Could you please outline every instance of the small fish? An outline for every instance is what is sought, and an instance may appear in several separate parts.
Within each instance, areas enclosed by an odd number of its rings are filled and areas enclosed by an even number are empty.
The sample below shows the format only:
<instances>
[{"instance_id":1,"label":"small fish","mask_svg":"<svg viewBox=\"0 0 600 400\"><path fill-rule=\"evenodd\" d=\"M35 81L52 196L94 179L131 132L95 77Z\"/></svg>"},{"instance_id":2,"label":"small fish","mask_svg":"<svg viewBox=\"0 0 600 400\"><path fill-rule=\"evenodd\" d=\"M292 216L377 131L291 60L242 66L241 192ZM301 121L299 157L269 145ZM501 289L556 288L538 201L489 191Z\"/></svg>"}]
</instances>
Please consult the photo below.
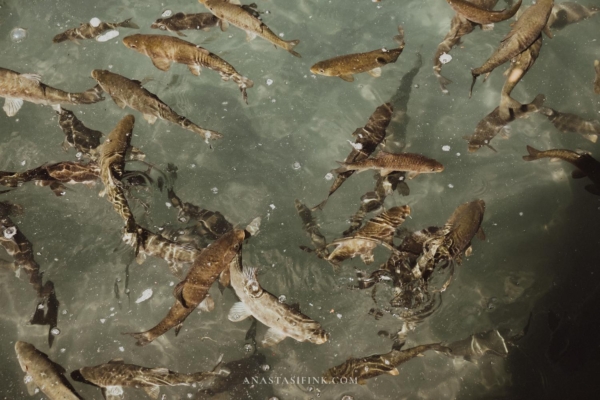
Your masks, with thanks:
<instances>
[{"instance_id":1,"label":"small fish","mask_svg":"<svg viewBox=\"0 0 600 400\"><path fill-rule=\"evenodd\" d=\"M32 344L18 340L15 344L15 349L22 371L26 373L24 380L27 386L28 393L32 396L37 392L38 388L51 400L77 400L81 398L64 376L65 370L63 367L54 362L44 353L36 349Z\"/></svg>"},{"instance_id":2,"label":"small fish","mask_svg":"<svg viewBox=\"0 0 600 400\"><path fill-rule=\"evenodd\" d=\"M59 43L68 40L70 40L78 44L78 39L94 39L101 35L105 32L111 30L115 30L120 27L126 28L139 29L139 26L131 21L131 18L119 23L113 23L101 22L98 26L94 27L89 23L82 23L79 27L70 29L53 37L53 43Z\"/></svg>"},{"instance_id":3,"label":"small fish","mask_svg":"<svg viewBox=\"0 0 600 400\"><path fill-rule=\"evenodd\" d=\"M175 303L160 323L148 331L136 333L125 333L137 339L137 345L142 346L146 345L173 328L178 333L184 321L207 297L208 291L214 282L229 266L232 260L238 252L247 235L244 230L233 229L222 236L201 252L190 268L184 280L179 283L174 289Z\"/></svg>"},{"instance_id":4,"label":"small fish","mask_svg":"<svg viewBox=\"0 0 600 400\"><path fill-rule=\"evenodd\" d=\"M318 224L310 209L296 198L295 203L295 208L303 224L303 229L309 236L314 247L314 251L319 257L324 258L328 256L327 243L326 239L321 232ZM302 249L309 250L309 249L301 246Z\"/></svg>"},{"instance_id":5,"label":"small fish","mask_svg":"<svg viewBox=\"0 0 600 400\"><path fill-rule=\"evenodd\" d=\"M407 179L412 179L422 173L435 173L444 171L444 166L437 161L419 154L411 153L391 153L380 151L376 156L359 161L350 163L342 162L337 162L342 166L334 171L341 174L348 171L355 171L360 172L372 169L379 171L382 177L384 177L395 171L402 171L407 172Z\"/></svg>"},{"instance_id":6,"label":"small fish","mask_svg":"<svg viewBox=\"0 0 600 400\"><path fill-rule=\"evenodd\" d=\"M247 41L253 40L256 36L260 36L270 42L277 47L281 47L296 57L301 57L300 54L294 51L294 47L299 44L299 40L286 41L282 39L277 35L265 24L259 19L254 7L244 6L232 3L227 0L199 0L207 9L219 19L218 23L224 32L227 28L229 23L247 32Z\"/></svg>"},{"instance_id":7,"label":"small fish","mask_svg":"<svg viewBox=\"0 0 600 400\"><path fill-rule=\"evenodd\" d=\"M198 126L185 117L179 115L155 95L143 88L140 81L132 80L106 70L93 70L91 75L97 81L104 91L108 93L119 107L123 109L127 106L142 113L146 121L151 124L154 124L158 118L166 120L198 134L207 141L221 138L223 136L218 132L207 130Z\"/></svg>"},{"instance_id":8,"label":"small fish","mask_svg":"<svg viewBox=\"0 0 600 400\"><path fill-rule=\"evenodd\" d=\"M474 334L465 339L453 342L449 344L445 344L451 351L444 353L448 356L453 357L459 357L471 362L475 362L480 358L487 354L492 354L502 357L506 357L508 354L508 350L506 342L503 336L496 330L492 330L490 331Z\"/></svg>"},{"instance_id":9,"label":"small fish","mask_svg":"<svg viewBox=\"0 0 600 400\"><path fill-rule=\"evenodd\" d=\"M164 35L151 35L135 34L124 38L123 42L125 46L149 57L152 61L155 67L163 71L169 71L172 62L175 62L187 65L191 73L196 76L200 76L201 66L219 72L223 81L233 80L237 84L245 102L247 103L247 96L246 89L253 87L253 82L249 79L239 74L234 67L218 56L203 48L178 38Z\"/></svg>"},{"instance_id":10,"label":"small fish","mask_svg":"<svg viewBox=\"0 0 600 400\"><path fill-rule=\"evenodd\" d=\"M181 11L167 18L158 18L151 26L152 29L158 29L176 33L180 36L187 36L180 31L184 30L204 30L206 31L218 24L219 20L217 17L210 13L183 14Z\"/></svg>"},{"instance_id":11,"label":"small fish","mask_svg":"<svg viewBox=\"0 0 600 400\"><path fill-rule=\"evenodd\" d=\"M473 78L469 96L471 97L472 91L478 76L482 74L489 74L497 67L512 59L525 50L538 38L543 30L549 38L553 37L546 25L554 4L554 0L540 0L527 9L514 25L510 32L503 39L500 45L492 55L481 67L470 70Z\"/></svg>"},{"instance_id":12,"label":"small fish","mask_svg":"<svg viewBox=\"0 0 600 400\"><path fill-rule=\"evenodd\" d=\"M107 363L91 367L84 367L71 373L71 377L77 381L90 384L101 388L103 397L107 400L114 400L123 399L123 387L141 388L153 399L158 399L160 394L160 386L191 386L198 383L204 384L204 382L214 377L228 372L221 368L221 362L210 372L201 372L186 374L174 372L166 368L148 368L132 364L125 364L123 359L113 359Z\"/></svg>"},{"instance_id":13,"label":"small fish","mask_svg":"<svg viewBox=\"0 0 600 400\"><path fill-rule=\"evenodd\" d=\"M589 154L581 154L565 149L554 149L543 151L537 150L530 146L527 146L528 155L522 158L526 161L532 161L544 158L559 159L570 163L576 167L577 169L572 172L572 179L579 179L587 176L591 180L593 184L585 186L585 189L592 194L600 196L600 162L595 159Z\"/></svg>"},{"instance_id":14,"label":"small fish","mask_svg":"<svg viewBox=\"0 0 600 400\"><path fill-rule=\"evenodd\" d=\"M481 7L465 0L446 0L449 5L458 13L462 15L470 21L483 25L499 22L509 19L516 14L523 0L519 0L509 8L499 11L495 11Z\"/></svg>"},{"instance_id":15,"label":"small fish","mask_svg":"<svg viewBox=\"0 0 600 400\"><path fill-rule=\"evenodd\" d=\"M317 344L322 344L328 341L328 336L318 323L300 312L298 307L295 308L279 301L279 299L261 287L257 279L257 269L243 266L240 256L230 265L231 284L241 302L234 303L228 315L228 319L233 322L237 322L252 316L269 328L266 333L262 343L266 348L275 345L288 337L300 342L308 341Z\"/></svg>"},{"instance_id":16,"label":"small fish","mask_svg":"<svg viewBox=\"0 0 600 400\"><path fill-rule=\"evenodd\" d=\"M385 48L379 49L364 53L358 53L339 56L316 63L309 69L313 74L338 77L348 82L354 82L354 74L366 72L375 77L381 76L381 67L391 63L395 63L405 47L404 36L404 32L401 26L398 27L399 35L395 36L394 40L398 43L398 47L389 50Z\"/></svg>"},{"instance_id":17,"label":"small fish","mask_svg":"<svg viewBox=\"0 0 600 400\"><path fill-rule=\"evenodd\" d=\"M326 382L336 383L340 382L340 378L349 378L356 379L359 384L365 384L366 380L384 374L388 374L394 376L400 375L397 367L401 364L421 355L426 351L433 350L437 352L446 353L451 350L438 343L433 344L423 345L404 350L394 349L388 353L379 354L361 358L351 358L342 364L327 370L323 376Z\"/></svg>"},{"instance_id":18,"label":"small fish","mask_svg":"<svg viewBox=\"0 0 600 400\"><path fill-rule=\"evenodd\" d=\"M562 2L553 6L552 11L547 23L547 27L551 29L560 30L564 28L568 25L582 21L600 12L600 8L596 6L584 6L580 4L572 2ZM517 18L520 18L521 13L528 7L522 7L517 14Z\"/></svg>"},{"instance_id":19,"label":"small fish","mask_svg":"<svg viewBox=\"0 0 600 400\"><path fill-rule=\"evenodd\" d=\"M84 92L78 93L70 93L48 86L41 82L41 76L37 74L23 74L4 68L0 68L0 97L5 97L5 103L3 109L9 117L15 116L22 106L25 100L32 103L52 106L55 111L60 111L60 106L64 104L92 104L104 100L101 94L102 90L96 86Z\"/></svg>"},{"instance_id":20,"label":"small fish","mask_svg":"<svg viewBox=\"0 0 600 400\"><path fill-rule=\"evenodd\" d=\"M546 115L552 124L560 131L564 133L575 133L579 134L591 142L596 143L600 134L600 121L596 120L586 120L574 114L568 113L562 113L550 108L543 107L538 111L542 114Z\"/></svg>"},{"instance_id":21,"label":"small fish","mask_svg":"<svg viewBox=\"0 0 600 400\"><path fill-rule=\"evenodd\" d=\"M63 148L65 151L70 147L74 148L79 152L89 157L93 157L95 154L95 149L100 145L100 141L103 133L86 127L75 115L72 111L63 108L56 113L59 115L59 124L65 135L65 140L63 144Z\"/></svg>"},{"instance_id":22,"label":"small fish","mask_svg":"<svg viewBox=\"0 0 600 400\"><path fill-rule=\"evenodd\" d=\"M594 63L595 71L596 75L595 76L594 87L594 91L595 93L600 95L600 60L595 60Z\"/></svg>"}]
</instances>

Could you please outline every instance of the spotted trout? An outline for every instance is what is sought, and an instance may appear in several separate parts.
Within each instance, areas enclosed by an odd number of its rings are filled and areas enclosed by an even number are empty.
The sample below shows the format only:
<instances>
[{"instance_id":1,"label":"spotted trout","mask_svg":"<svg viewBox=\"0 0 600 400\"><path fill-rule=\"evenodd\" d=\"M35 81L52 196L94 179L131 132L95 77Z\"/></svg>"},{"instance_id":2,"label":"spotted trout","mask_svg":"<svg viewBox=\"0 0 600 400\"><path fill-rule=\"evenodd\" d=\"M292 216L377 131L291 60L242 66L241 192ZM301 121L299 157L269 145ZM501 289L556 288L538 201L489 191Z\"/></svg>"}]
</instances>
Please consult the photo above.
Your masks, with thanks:
<instances>
[{"instance_id":1,"label":"spotted trout","mask_svg":"<svg viewBox=\"0 0 600 400\"><path fill-rule=\"evenodd\" d=\"M5 97L5 103L3 109L9 117L14 116L20 109L25 101L37 104L52 106L56 111L60 111L60 106L64 104L92 104L104 100L101 94L101 90L98 85L82 93L71 93L51 87L41 82L41 76L37 74L23 74L4 68L0 68L0 97Z\"/></svg>"},{"instance_id":2,"label":"spotted trout","mask_svg":"<svg viewBox=\"0 0 600 400\"><path fill-rule=\"evenodd\" d=\"M211 286L223 271L227 269L240 248L247 235L244 230L233 229L222 236L205 249L201 253L195 260L184 280L175 287L174 294L176 301L162 321L150 330L138 333L126 333L137 339L137 345L142 346L147 345L174 327L177 335L184 321L205 299Z\"/></svg>"},{"instance_id":3,"label":"spotted trout","mask_svg":"<svg viewBox=\"0 0 600 400\"><path fill-rule=\"evenodd\" d=\"M382 176L386 176L395 171L402 171L407 172L407 178L411 179L422 173L435 173L444 171L444 166L437 161L419 154L409 153L390 153L381 151L373 157L351 163L341 162L337 162L342 166L334 171L337 173L343 173L347 171L357 171L357 173L371 169L379 171Z\"/></svg>"},{"instance_id":4,"label":"spotted trout","mask_svg":"<svg viewBox=\"0 0 600 400\"><path fill-rule=\"evenodd\" d=\"M394 36L394 40L399 44L397 48L388 49L384 48L375 50L369 52L350 54L339 56L316 63L309 69L313 74L336 77L338 77L348 82L354 82L354 74L367 72L374 77L380 77L382 67L390 63L395 63L405 47L404 36L404 32L401 26L398 27L399 35Z\"/></svg>"},{"instance_id":5,"label":"spotted trout","mask_svg":"<svg viewBox=\"0 0 600 400\"><path fill-rule=\"evenodd\" d=\"M259 19L256 13L250 7L234 4L226 0L197 0L201 3L213 14L219 19L219 24L222 30L226 30L229 23L245 31L247 35L247 40L251 40L258 36L262 37L277 47L281 47L296 57L301 57L300 54L294 51L294 47L299 44L299 40L286 41L282 39L277 35L265 24Z\"/></svg>"},{"instance_id":6,"label":"spotted trout","mask_svg":"<svg viewBox=\"0 0 600 400\"><path fill-rule=\"evenodd\" d=\"M476 23L484 25L503 21L508 19L515 15L520 7L523 0L519 0L514 4L510 8L498 11L494 11L490 9L483 8L471 2L464 0L446 0L449 5L458 13L462 15L469 20Z\"/></svg>"},{"instance_id":7,"label":"spotted trout","mask_svg":"<svg viewBox=\"0 0 600 400\"><path fill-rule=\"evenodd\" d=\"M53 37L53 43L59 43L68 40L78 43L78 39L95 39L100 36L105 32L116 29L121 27L126 28L139 29L139 26L131 21L131 17L123 22L113 23L102 22L97 26L93 26L89 23L82 23L79 27L70 29Z\"/></svg>"},{"instance_id":8,"label":"spotted trout","mask_svg":"<svg viewBox=\"0 0 600 400\"><path fill-rule=\"evenodd\" d=\"M152 29L158 29L173 32L180 36L185 37L186 35L180 31L185 30L208 30L212 27L216 26L219 21L217 17L210 13L203 13L187 14L180 12L166 18L158 18L151 26Z\"/></svg>"},{"instance_id":9,"label":"spotted trout","mask_svg":"<svg viewBox=\"0 0 600 400\"><path fill-rule=\"evenodd\" d=\"M596 120L586 120L574 114L559 112L551 108L543 107L538 111L543 115L547 116L551 123L560 131L564 133L576 133L580 135L591 142L596 143L600 134L600 121Z\"/></svg>"},{"instance_id":10,"label":"spotted trout","mask_svg":"<svg viewBox=\"0 0 600 400\"><path fill-rule=\"evenodd\" d=\"M222 137L220 133L213 131L207 130L198 126L185 117L179 115L155 95L143 88L140 81L132 80L106 70L93 70L91 75L97 81L104 91L108 93L119 107L123 109L127 106L142 113L145 120L150 124L154 124L158 118L168 121L180 126L184 129L191 131L198 134L208 142L209 139L218 139Z\"/></svg>"},{"instance_id":11,"label":"spotted trout","mask_svg":"<svg viewBox=\"0 0 600 400\"><path fill-rule=\"evenodd\" d=\"M200 76L201 66L215 71L219 73L223 81L233 80L238 86L244 100L247 104L247 96L246 89L253 87L253 82L249 79L239 74L234 67L218 56L203 48L178 38L164 35L153 35L135 34L124 38L123 42L125 46L149 57L152 61L155 67L163 71L169 71L172 62L175 62L187 65L191 73L196 76Z\"/></svg>"}]
</instances>

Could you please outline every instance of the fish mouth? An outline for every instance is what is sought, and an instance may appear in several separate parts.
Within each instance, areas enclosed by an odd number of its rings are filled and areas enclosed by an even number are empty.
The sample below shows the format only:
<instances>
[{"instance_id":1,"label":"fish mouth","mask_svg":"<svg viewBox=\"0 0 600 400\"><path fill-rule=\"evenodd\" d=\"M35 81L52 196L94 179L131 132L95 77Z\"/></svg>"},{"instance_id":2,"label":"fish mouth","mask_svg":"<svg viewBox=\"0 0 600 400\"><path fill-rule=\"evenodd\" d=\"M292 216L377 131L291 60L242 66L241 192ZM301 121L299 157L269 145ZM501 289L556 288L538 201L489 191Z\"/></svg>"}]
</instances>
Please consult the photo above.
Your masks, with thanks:
<instances>
[{"instance_id":1,"label":"fish mouth","mask_svg":"<svg viewBox=\"0 0 600 400\"><path fill-rule=\"evenodd\" d=\"M91 72L91 77L96 80L97 80L99 76L101 71L96 69Z\"/></svg>"}]
</instances>

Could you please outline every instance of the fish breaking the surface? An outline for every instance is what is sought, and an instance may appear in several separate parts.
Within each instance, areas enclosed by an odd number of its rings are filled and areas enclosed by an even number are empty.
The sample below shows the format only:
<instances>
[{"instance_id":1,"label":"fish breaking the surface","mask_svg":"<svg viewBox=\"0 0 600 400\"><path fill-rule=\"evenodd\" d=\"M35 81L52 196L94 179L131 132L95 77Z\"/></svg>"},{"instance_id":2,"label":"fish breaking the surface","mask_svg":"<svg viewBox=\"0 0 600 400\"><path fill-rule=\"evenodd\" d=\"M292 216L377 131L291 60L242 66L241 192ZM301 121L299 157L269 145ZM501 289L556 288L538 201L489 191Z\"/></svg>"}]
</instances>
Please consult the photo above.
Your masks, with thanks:
<instances>
[{"instance_id":1,"label":"fish breaking the surface","mask_svg":"<svg viewBox=\"0 0 600 400\"><path fill-rule=\"evenodd\" d=\"M186 35L180 31L185 30L208 30L212 27L216 26L219 21L217 17L210 13L203 13L187 14L180 12L178 12L169 17L157 19L151 26L152 29L156 29L165 30L170 32L174 32L180 36L186 37Z\"/></svg>"},{"instance_id":2,"label":"fish breaking the surface","mask_svg":"<svg viewBox=\"0 0 600 400\"><path fill-rule=\"evenodd\" d=\"M59 43L68 40L78 43L78 39L96 39L104 33L110 30L115 30L120 27L136 29L139 29L139 26L131 21L131 18L118 23L112 23L102 22L98 25L94 26L90 23L82 23L79 27L70 29L53 37L53 43Z\"/></svg>"}]
</instances>

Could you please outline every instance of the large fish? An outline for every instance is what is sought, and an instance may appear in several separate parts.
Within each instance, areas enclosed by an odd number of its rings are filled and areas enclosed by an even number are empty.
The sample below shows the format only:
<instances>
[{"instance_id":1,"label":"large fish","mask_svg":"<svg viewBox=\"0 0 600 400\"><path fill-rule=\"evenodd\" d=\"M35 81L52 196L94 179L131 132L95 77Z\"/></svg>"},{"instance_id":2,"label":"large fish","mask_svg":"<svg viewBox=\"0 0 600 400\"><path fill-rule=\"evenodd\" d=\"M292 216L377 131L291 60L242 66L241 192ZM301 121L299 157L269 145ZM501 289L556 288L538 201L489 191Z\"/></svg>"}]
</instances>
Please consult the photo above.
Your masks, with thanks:
<instances>
[{"instance_id":1,"label":"large fish","mask_svg":"<svg viewBox=\"0 0 600 400\"><path fill-rule=\"evenodd\" d=\"M151 342L174 327L177 334L185 320L205 299L211 286L221 273L227 269L230 263L240 249L247 235L244 230L233 229L222 236L214 242L197 257L184 279L175 287L174 294L176 301L162 321L157 325L148 331L136 333L127 333L137 339L137 345L143 346Z\"/></svg>"},{"instance_id":2,"label":"large fish","mask_svg":"<svg viewBox=\"0 0 600 400\"><path fill-rule=\"evenodd\" d=\"M106 70L93 70L91 75L97 81L104 91L108 93L113 99L116 104L121 108L129 107L142 113L146 121L151 124L155 123L158 118L171 122L193 132L198 134L207 141L210 139L218 139L222 137L220 133L213 131L207 130L198 126L188 119L179 115L155 95L143 88L141 82L129 79Z\"/></svg>"},{"instance_id":3,"label":"large fish","mask_svg":"<svg viewBox=\"0 0 600 400\"><path fill-rule=\"evenodd\" d=\"M196 384L202 385L208 380L221 374L228 374L227 370L221 369L221 362L210 372L199 372L186 374L175 372L163 367L153 368L148 368L132 364L126 364L123 359L113 359L107 363L91 367L84 367L71 373L72 378L77 381L90 384L101 388L103 397L107 400L123 400L123 387L141 388L153 399L159 399L161 386L190 386Z\"/></svg>"},{"instance_id":4,"label":"large fish","mask_svg":"<svg viewBox=\"0 0 600 400\"><path fill-rule=\"evenodd\" d=\"M237 256L235 261L230 264L231 285L241 301L234 304L229 313L228 319L233 322L237 322L252 316L265 325L269 327L262 342L265 347L276 345L288 336L299 342L307 341L317 344L323 344L328 340L328 336L319 323L300 312L299 307L293 307L282 302L276 297L261 287L257 277L257 269L242 266L241 256Z\"/></svg>"},{"instance_id":5,"label":"large fish","mask_svg":"<svg viewBox=\"0 0 600 400\"><path fill-rule=\"evenodd\" d=\"M580 154L576 152L564 149L554 149L543 151L537 150L530 146L527 146L528 155L522 157L526 161L532 161L544 158L559 159L570 163L576 167L577 169L572 172L572 177L575 179L579 179L585 177L587 177L594 183L585 187L586 190L591 193L600 196L600 162L595 159L589 154Z\"/></svg>"},{"instance_id":6,"label":"large fish","mask_svg":"<svg viewBox=\"0 0 600 400\"><path fill-rule=\"evenodd\" d=\"M24 380L30 395L36 394L38 388L51 400L77 400L81 398L64 376L65 369L51 360L46 354L36 349L32 344L18 340L15 344L15 349L21 369L26 373Z\"/></svg>"},{"instance_id":7,"label":"large fish","mask_svg":"<svg viewBox=\"0 0 600 400\"><path fill-rule=\"evenodd\" d=\"M284 49L296 57L301 55L292 49L301 41L297 40L286 41L282 39L277 35L265 24L259 19L256 12L252 7L235 4L226 0L199 0L207 9L219 19L219 24L222 30L226 30L229 23L247 32L247 40L251 40L258 36L262 37L276 46Z\"/></svg>"},{"instance_id":8,"label":"large fish","mask_svg":"<svg viewBox=\"0 0 600 400\"><path fill-rule=\"evenodd\" d=\"M97 26L93 26L89 23L82 23L79 27L70 29L53 37L53 43L59 43L68 40L78 43L78 39L96 39L104 33L110 30L114 30L120 27L126 28L139 29L139 26L131 21L131 18L118 23L112 23L102 22Z\"/></svg>"},{"instance_id":9,"label":"large fish","mask_svg":"<svg viewBox=\"0 0 600 400\"><path fill-rule=\"evenodd\" d=\"M575 133L579 134L591 142L596 143L600 134L600 121L596 120L586 120L574 114L568 113L563 113L547 107L543 107L538 111L543 115L547 116L551 123L560 131L564 133Z\"/></svg>"},{"instance_id":10,"label":"large fish","mask_svg":"<svg viewBox=\"0 0 600 400\"><path fill-rule=\"evenodd\" d=\"M471 2L464 0L446 0L449 5L458 13L462 15L470 21L484 25L503 21L508 19L515 15L521 5L522 0L519 0L509 8L504 10L496 11L483 7L481 7Z\"/></svg>"},{"instance_id":11,"label":"large fish","mask_svg":"<svg viewBox=\"0 0 600 400\"><path fill-rule=\"evenodd\" d=\"M95 150L100 144L103 133L86 127L75 115L72 111L63 108L63 109L56 112L59 116L59 124L65 135L65 140L63 144L63 149L67 150L70 146L74 148L83 155L90 157L95 156Z\"/></svg>"},{"instance_id":12,"label":"large fish","mask_svg":"<svg viewBox=\"0 0 600 400\"><path fill-rule=\"evenodd\" d=\"M314 74L338 77L348 82L354 82L354 74L365 72L369 72L372 76L377 77L381 75L381 67L391 63L395 63L405 47L404 36L404 32L401 26L398 27L399 35L394 36L394 40L399 44L397 48L388 49L384 48L375 50L369 52L350 54L339 56L316 63L309 70Z\"/></svg>"},{"instance_id":13,"label":"large fish","mask_svg":"<svg viewBox=\"0 0 600 400\"><path fill-rule=\"evenodd\" d=\"M201 67L209 68L219 73L224 81L232 80L237 84L245 102L247 103L247 96L246 89L253 87L253 82L249 79L239 74L234 67L220 57L201 47L178 38L164 35L157 35L135 34L124 38L123 42L125 46L149 57L152 61L155 67L163 71L169 71L172 62L175 62L187 65L191 73L196 76L200 75Z\"/></svg>"},{"instance_id":14,"label":"large fish","mask_svg":"<svg viewBox=\"0 0 600 400\"><path fill-rule=\"evenodd\" d=\"M594 63L595 71L594 90L595 93L600 95L600 60L595 60Z\"/></svg>"},{"instance_id":15,"label":"large fish","mask_svg":"<svg viewBox=\"0 0 600 400\"><path fill-rule=\"evenodd\" d=\"M176 33L180 36L186 37L186 35L180 31L184 30L208 30L212 27L217 25L219 19L211 13L203 13L187 14L180 12L178 12L169 17L157 19L151 26L152 29L158 29Z\"/></svg>"},{"instance_id":16,"label":"large fish","mask_svg":"<svg viewBox=\"0 0 600 400\"><path fill-rule=\"evenodd\" d=\"M436 173L444 171L444 166L437 161L419 154L411 153L390 153L381 151L373 157L349 163L345 162L337 162L342 166L334 172L341 173L349 171L355 171L360 172L373 169L378 171L384 177L395 171L400 171L407 172L406 179L411 179L422 173Z\"/></svg>"},{"instance_id":17,"label":"large fish","mask_svg":"<svg viewBox=\"0 0 600 400\"><path fill-rule=\"evenodd\" d=\"M527 9L514 25L510 32L503 39L500 45L488 60L481 67L470 70L473 78L470 93L470 97L478 75L489 74L497 67L512 59L525 50L536 40L543 30L549 37L553 37L546 25L554 4L554 0L539 0L537 3Z\"/></svg>"},{"instance_id":18,"label":"large fish","mask_svg":"<svg viewBox=\"0 0 600 400\"><path fill-rule=\"evenodd\" d=\"M101 89L97 86L84 92L78 93L71 93L51 87L41 82L41 76L37 74L23 74L4 68L0 68L0 97L5 97L5 103L3 109L9 117L14 116L22 106L25 100L32 103L52 106L56 111L60 111L60 106L64 104L92 104L104 100L101 94Z\"/></svg>"}]
</instances>

